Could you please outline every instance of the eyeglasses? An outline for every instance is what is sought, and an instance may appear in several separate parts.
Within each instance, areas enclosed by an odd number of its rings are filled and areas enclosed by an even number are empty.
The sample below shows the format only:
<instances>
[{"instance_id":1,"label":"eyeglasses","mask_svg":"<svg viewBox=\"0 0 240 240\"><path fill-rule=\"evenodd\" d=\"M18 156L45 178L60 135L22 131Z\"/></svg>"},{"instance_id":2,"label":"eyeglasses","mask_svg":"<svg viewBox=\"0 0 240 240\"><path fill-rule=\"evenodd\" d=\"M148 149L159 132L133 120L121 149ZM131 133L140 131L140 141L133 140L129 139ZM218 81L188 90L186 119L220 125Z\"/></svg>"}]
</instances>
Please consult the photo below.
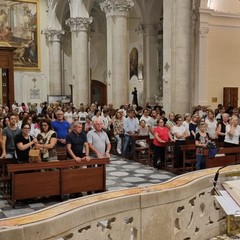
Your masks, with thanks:
<instances>
[{"instance_id":1,"label":"eyeglasses","mask_svg":"<svg viewBox=\"0 0 240 240\"><path fill-rule=\"evenodd\" d=\"M30 130L30 128L22 128L25 130Z\"/></svg>"}]
</instances>

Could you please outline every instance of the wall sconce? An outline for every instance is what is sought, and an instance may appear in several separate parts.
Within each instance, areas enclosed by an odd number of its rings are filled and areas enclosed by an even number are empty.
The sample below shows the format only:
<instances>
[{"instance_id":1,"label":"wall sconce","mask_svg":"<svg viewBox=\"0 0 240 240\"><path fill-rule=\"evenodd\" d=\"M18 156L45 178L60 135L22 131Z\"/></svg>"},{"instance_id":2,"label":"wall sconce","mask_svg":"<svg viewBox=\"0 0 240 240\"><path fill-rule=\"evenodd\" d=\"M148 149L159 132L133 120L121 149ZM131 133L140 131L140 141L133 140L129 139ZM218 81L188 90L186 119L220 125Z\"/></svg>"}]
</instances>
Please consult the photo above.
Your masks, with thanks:
<instances>
[{"instance_id":1,"label":"wall sconce","mask_svg":"<svg viewBox=\"0 0 240 240\"><path fill-rule=\"evenodd\" d=\"M141 81L143 80L143 64L139 64L138 67L138 80Z\"/></svg>"}]
</instances>

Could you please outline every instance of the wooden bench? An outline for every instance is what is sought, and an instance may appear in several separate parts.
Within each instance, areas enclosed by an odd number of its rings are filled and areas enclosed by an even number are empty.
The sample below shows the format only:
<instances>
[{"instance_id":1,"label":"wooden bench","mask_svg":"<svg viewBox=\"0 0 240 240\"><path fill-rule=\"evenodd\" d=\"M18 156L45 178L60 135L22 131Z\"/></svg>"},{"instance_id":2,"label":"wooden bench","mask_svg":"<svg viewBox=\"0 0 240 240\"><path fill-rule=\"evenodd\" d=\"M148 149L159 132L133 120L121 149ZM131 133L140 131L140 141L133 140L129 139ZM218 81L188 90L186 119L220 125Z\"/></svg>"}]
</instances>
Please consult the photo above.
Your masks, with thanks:
<instances>
[{"instance_id":1,"label":"wooden bench","mask_svg":"<svg viewBox=\"0 0 240 240\"><path fill-rule=\"evenodd\" d=\"M0 194L2 195L3 199L7 199L9 198L10 188L9 189L10 183L10 176L7 171L7 165L10 164L15 164L17 163L16 159L10 158L12 159L0 159Z\"/></svg>"},{"instance_id":2,"label":"wooden bench","mask_svg":"<svg viewBox=\"0 0 240 240\"><path fill-rule=\"evenodd\" d=\"M219 148L219 150L215 157L213 158L209 158L208 155L209 150L208 149L204 150L204 154L206 155L206 168L218 167L230 164L232 164L236 163L240 161L240 147L236 147L234 148Z\"/></svg>"},{"instance_id":3,"label":"wooden bench","mask_svg":"<svg viewBox=\"0 0 240 240\"><path fill-rule=\"evenodd\" d=\"M149 148L151 145L152 139L149 138L149 135L145 135L147 136L135 136L134 138L135 142L134 153L134 160L138 161L142 163L147 163L148 158L148 154ZM140 140L146 141L147 146L141 146L137 144L137 141ZM141 153L144 152L144 154Z\"/></svg>"},{"instance_id":4,"label":"wooden bench","mask_svg":"<svg viewBox=\"0 0 240 240\"><path fill-rule=\"evenodd\" d=\"M182 172L185 173L187 171L191 171L195 170L196 166L196 156L195 151L196 153L196 148L195 144L190 143L190 144L180 146L183 153L183 167Z\"/></svg>"},{"instance_id":5,"label":"wooden bench","mask_svg":"<svg viewBox=\"0 0 240 240\"><path fill-rule=\"evenodd\" d=\"M15 207L16 200L58 195L62 196L66 194L93 191L106 191L106 166L109 162L108 157L103 159L92 159L88 162L83 160L79 163L73 160L67 160L48 162L18 164L10 164L6 166L11 178L11 190L10 201L12 206Z\"/></svg>"}]
</instances>

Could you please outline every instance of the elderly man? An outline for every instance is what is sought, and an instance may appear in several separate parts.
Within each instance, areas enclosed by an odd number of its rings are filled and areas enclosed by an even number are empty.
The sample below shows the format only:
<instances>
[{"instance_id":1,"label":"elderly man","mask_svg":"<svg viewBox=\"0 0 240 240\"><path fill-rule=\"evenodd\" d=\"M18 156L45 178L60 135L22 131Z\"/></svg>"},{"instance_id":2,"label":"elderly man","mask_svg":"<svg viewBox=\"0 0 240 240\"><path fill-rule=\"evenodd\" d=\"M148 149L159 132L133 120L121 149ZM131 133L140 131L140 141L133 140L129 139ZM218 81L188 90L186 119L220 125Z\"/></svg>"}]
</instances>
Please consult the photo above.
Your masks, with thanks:
<instances>
[{"instance_id":1,"label":"elderly man","mask_svg":"<svg viewBox=\"0 0 240 240\"><path fill-rule=\"evenodd\" d=\"M87 138L89 146L90 149L97 158L103 158L105 157L110 158L110 154L111 146L109 139L106 133L102 129L102 121L98 119L96 119L93 124L94 127L95 128L87 133Z\"/></svg>"},{"instance_id":2,"label":"elderly man","mask_svg":"<svg viewBox=\"0 0 240 240\"><path fill-rule=\"evenodd\" d=\"M89 155L89 148L87 140L86 133L82 131L82 123L78 122L80 121L75 121L72 126L73 127L73 131L67 135L66 140L68 156L78 162L79 162L84 159L88 161L90 160ZM85 146L85 155L84 157L83 149Z\"/></svg>"}]
</instances>

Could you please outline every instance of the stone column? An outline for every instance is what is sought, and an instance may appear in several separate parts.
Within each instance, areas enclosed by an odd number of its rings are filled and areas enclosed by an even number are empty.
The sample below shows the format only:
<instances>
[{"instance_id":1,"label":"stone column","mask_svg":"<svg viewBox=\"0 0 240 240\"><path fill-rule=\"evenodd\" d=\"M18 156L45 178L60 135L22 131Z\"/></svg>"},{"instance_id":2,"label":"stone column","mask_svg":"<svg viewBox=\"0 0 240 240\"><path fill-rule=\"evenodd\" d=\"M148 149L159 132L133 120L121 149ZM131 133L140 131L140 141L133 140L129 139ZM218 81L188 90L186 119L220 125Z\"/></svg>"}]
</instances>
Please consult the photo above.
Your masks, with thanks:
<instances>
[{"instance_id":1,"label":"stone column","mask_svg":"<svg viewBox=\"0 0 240 240\"><path fill-rule=\"evenodd\" d=\"M144 70L145 68L144 75L144 96L145 102L147 102L151 104L155 104L156 100L155 96L159 95L159 85L158 80L159 82L158 63L158 52L157 31L157 26L156 26L152 24L145 24L143 25L144 31L144 43L143 41L144 47L143 46L144 52Z\"/></svg>"},{"instance_id":2,"label":"stone column","mask_svg":"<svg viewBox=\"0 0 240 240\"><path fill-rule=\"evenodd\" d=\"M163 90L164 94L163 99L163 105L164 109L168 112L172 111L183 114L190 111L190 91L194 91L189 87L190 79L190 71L191 49L191 42L192 20L191 16L192 12L192 0L186 0L185 1L179 0L164 0L164 28L163 49L164 49L163 64L164 71L163 72Z\"/></svg>"},{"instance_id":3,"label":"stone column","mask_svg":"<svg viewBox=\"0 0 240 240\"><path fill-rule=\"evenodd\" d=\"M129 95L128 82L129 78L128 69L129 64L128 63L129 56L128 55L128 42L127 21L128 13L134 5L132 0L107 0L100 4L102 11L106 12L107 22L107 46L108 44L107 53L108 58L107 61L107 70L108 74L107 79L108 103L113 103L114 107L118 108L124 103L129 101Z\"/></svg>"},{"instance_id":4,"label":"stone column","mask_svg":"<svg viewBox=\"0 0 240 240\"><path fill-rule=\"evenodd\" d=\"M61 51L61 39L65 32L64 30L45 29L43 32L45 35L49 43L49 94L52 95L62 95L62 72Z\"/></svg>"},{"instance_id":5,"label":"stone column","mask_svg":"<svg viewBox=\"0 0 240 240\"><path fill-rule=\"evenodd\" d=\"M89 26L93 21L91 17L90 18L78 17L73 18L66 19L66 24L70 27L72 35L71 34L72 40L72 83L73 89L72 94L73 102L75 106L79 106L80 103L89 104L90 100L90 90L89 67L89 62L88 39L88 34Z\"/></svg>"}]
</instances>

